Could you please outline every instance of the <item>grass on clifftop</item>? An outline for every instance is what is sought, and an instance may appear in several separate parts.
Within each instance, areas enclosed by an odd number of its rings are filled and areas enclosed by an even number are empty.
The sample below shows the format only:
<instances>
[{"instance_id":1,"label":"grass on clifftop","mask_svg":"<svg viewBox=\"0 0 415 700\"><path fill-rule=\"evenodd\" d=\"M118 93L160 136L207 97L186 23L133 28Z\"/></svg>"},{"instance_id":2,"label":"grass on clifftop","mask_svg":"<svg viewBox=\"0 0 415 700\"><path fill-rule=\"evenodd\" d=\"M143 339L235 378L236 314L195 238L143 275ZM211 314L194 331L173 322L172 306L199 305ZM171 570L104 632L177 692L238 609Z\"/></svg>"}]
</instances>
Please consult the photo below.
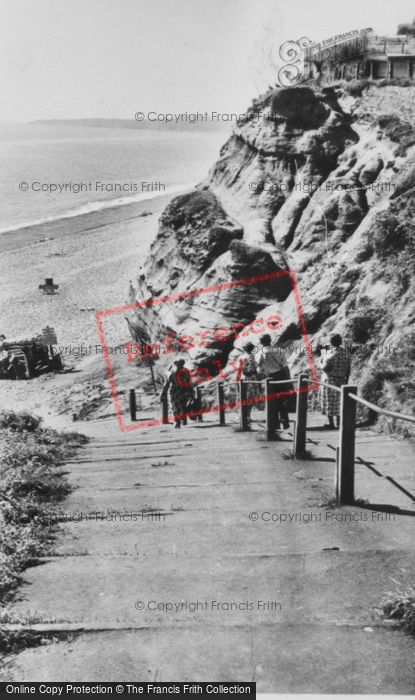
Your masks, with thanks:
<instances>
[{"instance_id":1,"label":"grass on clifftop","mask_svg":"<svg viewBox=\"0 0 415 700\"><path fill-rule=\"evenodd\" d=\"M61 432L41 427L41 419L28 413L16 413L7 411L0 414L0 595L3 602L10 600L14 588L18 585L21 572L38 556L47 552L48 547L52 541L54 531L53 520L57 513L57 505L70 492L70 485L59 467L83 444L89 440L85 437L74 432ZM0 631L0 649L2 646L2 635Z\"/></svg>"}]
</instances>

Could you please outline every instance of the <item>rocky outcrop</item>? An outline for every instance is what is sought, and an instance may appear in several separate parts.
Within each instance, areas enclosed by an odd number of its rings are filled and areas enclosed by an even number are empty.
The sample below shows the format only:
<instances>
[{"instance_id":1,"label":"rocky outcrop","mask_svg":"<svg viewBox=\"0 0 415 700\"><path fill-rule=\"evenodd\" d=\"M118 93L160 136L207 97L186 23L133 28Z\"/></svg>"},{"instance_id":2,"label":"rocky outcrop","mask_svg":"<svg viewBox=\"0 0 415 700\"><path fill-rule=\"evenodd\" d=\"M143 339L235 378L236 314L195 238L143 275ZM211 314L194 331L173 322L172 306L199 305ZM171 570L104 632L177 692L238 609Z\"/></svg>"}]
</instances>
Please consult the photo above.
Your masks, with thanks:
<instances>
[{"instance_id":1,"label":"rocky outcrop","mask_svg":"<svg viewBox=\"0 0 415 700\"><path fill-rule=\"evenodd\" d=\"M131 300L145 300L163 296L164 302L137 311L135 322L145 329L154 342L159 342L165 333L187 335L232 323L247 324L254 319L264 305L276 299L283 300L290 294L291 288L286 278L273 278L263 281L260 286L248 283L250 278L282 271L287 268L285 259L273 245L251 245L243 240L243 228L227 215L211 189L205 188L175 198L162 215L159 230L148 259L139 274L138 288L131 287ZM211 359L224 359L231 347L230 343L212 343L207 347L198 347L190 353L193 359L211 364ZM247 284L222 287L223 283L243 280L248 279ZM196 297L188 294L195 289L202 289L207 291Z\"/></svg>"},{"instance_id":2,"label":"rocky outcrop","mask_svg":"<svg viewBox=\"0 0 415 700\"><path fill-rule=\"evenodd\" d=\"M150 249L150 255L145 264L142 279L146 281L147 290L153 297L168 293L179 288L190 288L218 257L228 251L232 241L243 238L242 228L229 218L213 193L207 190L193 192L176 197L168 206L161 217L158 234Z\"/></svg>"},{"instance_id":3,"label":"rocky outcrop","mask_svg":"<svg viewBox=\"0 0 415 700\"><path fill-rule=\"evenodd\" d=\"M341 89L309 87L274 89L253 103L246 118L237 124L204 183L194 191L171 201L161 219L158 233L132 293L132 300L188 291L276 271L293 269L297 275L308 331L317 342L334 329L353 337L354 318L377 315L383 320L373 325L370 342L375 345L364 367L377 366L380 346L395 343L414 323L411 274L414 251L410 244L412 228L405 239L406 263L398 262L399 243L384 251L382 214L396 204L392 217L398 218L399 208L413 197L415 156L414 139L408 133L414 126L414 87L371 86L355 99ZM286 318L286 337L301 338L291 285L285 276L262 285L242 286L160 305L151 327L181 333L236 322L247 324L267 312L279 312ZM224 360L240 340L217 348L213 345L193 353L194 362L220 356ZM356 356L355 373L359 374L363 365ZM292 364L299 367L305 360L300 355ZM379 119L379 104L384 116Z\"/></svg>"}]
</instances>

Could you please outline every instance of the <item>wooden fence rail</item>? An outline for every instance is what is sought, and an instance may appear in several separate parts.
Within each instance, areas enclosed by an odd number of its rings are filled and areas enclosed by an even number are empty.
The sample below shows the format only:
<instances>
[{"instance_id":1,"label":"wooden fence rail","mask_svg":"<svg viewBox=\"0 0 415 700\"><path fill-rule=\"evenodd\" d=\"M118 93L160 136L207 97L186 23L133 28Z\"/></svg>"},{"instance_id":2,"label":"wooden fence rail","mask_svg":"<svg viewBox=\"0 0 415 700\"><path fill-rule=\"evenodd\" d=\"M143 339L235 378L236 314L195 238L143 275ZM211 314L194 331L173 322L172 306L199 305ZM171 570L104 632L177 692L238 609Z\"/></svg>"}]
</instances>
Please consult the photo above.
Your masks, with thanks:
<instances>
[{"instance_id":1,"label":"wooden fence rail","mask_svg":"<svg viewBox=\"0 0 415 700\"><path fill-rule=\"evenodd\" d=\"M344 385L340 387L336 387L329 384L319 384L334 390L339 391L341 395L340 410L339 442L336 452L336 469L335 488L336 500L339 505L352 505L355 501L354 487L355 483L355 448L357 403L366 406L379 415L383 415L405 421L415 423L415 417L381 408L359 396L357 392L357 387L353 385Z\"/></svg>"},{"instance_id":2,"label":"wooden fence rail","mask_svg":"<svg viewBox=\"0 0 415 700\"><path fill-rule=\"evenodd\" d=\"M340 393L340 413L339 442L336 451L335 492L338 505L352 505L355 501L354 487L355 477L355 447L357 402L379 414L414 423L415 417L383 409L358 396L356 386L352 385L335 386L330 384L321 383L319 385ZM308 386L311 382L305 374L300 374L296 381L296 408L293 441L293 457L300 458L306 453L307 433ZM272 440L276 430L277 413L275 385L284 384L292 384L295 379L276 381L266 379L265 384L265 394L266 434L267 440ZM212 409L203 409L202 390L199 386L196 392L197 421L203 421L203 412L217 411L219 415L219 425L224 426L226 422L225 384L219 380L217 384L217 405ZM238 393L238 400L230 402L229 409L240 406L239 428L242 432L249 430L249 406L256 402L248 400L248 380L242 380L237 383ZM129 393L129 404L131 421L136 421L137 408L135 390L131 389ZM162 402L162 424L168 423L168 400L166 396Z\"/></svg>"},{"instance_id":3,"label":"wooden fence rail","mask_svg":"<svg viewBox=\"0 0 415 700\"><path fill-rule=\"evenodd\" d=\"M415 416L410 416L406 414L401 414L397 412L391 411L387 409L383 409L360 397L353 393L351 393L350 396L351 398L374 411L380 415L384 415L393 418L415 423Z\"/></svg>"}]
</instances>

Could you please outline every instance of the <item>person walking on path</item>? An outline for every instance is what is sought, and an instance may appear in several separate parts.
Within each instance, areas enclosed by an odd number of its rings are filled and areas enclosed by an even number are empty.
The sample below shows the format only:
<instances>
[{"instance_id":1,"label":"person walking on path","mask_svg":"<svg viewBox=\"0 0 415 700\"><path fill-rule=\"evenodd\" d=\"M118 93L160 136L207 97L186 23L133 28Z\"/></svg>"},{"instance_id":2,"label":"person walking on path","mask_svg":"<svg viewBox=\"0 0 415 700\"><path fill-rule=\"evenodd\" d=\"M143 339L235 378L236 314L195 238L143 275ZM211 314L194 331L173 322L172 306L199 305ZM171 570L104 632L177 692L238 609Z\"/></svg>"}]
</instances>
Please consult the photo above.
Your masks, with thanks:
<instances>
[{"instance_id":1,"label":"person walking on path","mask_svg":"<svg viewBox=\"0 0 415 700\"><path fill-rule=\"evenodd\" d=\"M242 359L243 363L243 367L242 371L243 379L249 382L247 386L247 399L252 399L260 396L264 396L264 390L263 385L260 381L260 376L258 373L254 355L255 347L252 342L247 342L242 348L244 352ZM251 422L251 413L254 403L247 405L248 422ZM258 406L260 402L254 404Z\"/></svg>"},{"instance_id":2,"label":"person walking on path","mask_svg":"<svg viewBox=\"0 0 415 700\"><path fill-rule=\"evenodd\" d=\"M326 351L319 364L322 371L322 383L327 383L339 387L347 383L350 375L350 358L347 350L342 344L342 338L340 334L333 334L330 339L330 343L331 347ZM340 392L329 388L325 386L320 386L320 404L322 413L328 416L328 422L324 427L331 429L339 426L340 400Z\"/></svg>"},{"instance_id":3,"label":"person walking on path","mask_svg":"<svg viewBox=\"0 0 415 700\"><path fill-rule=\"evenodd\" d=\"M191 372L185 367L185 359L176 359L168 373L160 393L160 401L164 401L168 395L170 405L175 421L175 428L180 428L182 424L186 426L187 422L186 412L190 411L189 405L194 397Z\"/></svg>"},{"instance_id":4,"label":"person walking on path","mask_svg":"<svg viewBox=\"0 0 415 700\"><path fill-rule=\"evenodd\" d=\"M283 353L280 348L272 345L271 336L268 334L264 334L259 339L261 346L256 356L256 361L258 372L267 379L278 381L290 378L290 372ZM273 400L276 415L276 429L280 428L282 422L284 430L289 428L289 419L286 407L286 402L284 398L277 398ZM290 387L288 384L286 386L282 385L279 388L276 384L273 392L283 391Z\"/></svg>"}]
</instances>

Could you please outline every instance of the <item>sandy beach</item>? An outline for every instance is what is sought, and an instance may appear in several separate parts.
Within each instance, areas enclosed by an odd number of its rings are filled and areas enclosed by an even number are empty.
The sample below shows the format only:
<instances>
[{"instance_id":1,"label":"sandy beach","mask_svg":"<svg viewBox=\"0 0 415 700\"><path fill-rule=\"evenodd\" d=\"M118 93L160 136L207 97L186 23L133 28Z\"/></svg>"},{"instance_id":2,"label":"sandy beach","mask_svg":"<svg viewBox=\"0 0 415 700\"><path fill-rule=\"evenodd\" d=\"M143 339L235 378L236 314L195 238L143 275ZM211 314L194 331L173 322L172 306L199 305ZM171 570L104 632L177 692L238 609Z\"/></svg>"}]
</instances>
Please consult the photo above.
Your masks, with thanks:
<instances>
[{"instance_id":1,"label":"sandy beach","mask_svg":"<svg viewBox=\"0 0 415 700\"><path fill-rule=\"evenodd\" d=\"M72 347L99 343L95 322L95 311L123 304L127 301L129 280L134 278L156 232L159 216L172 195L166 195L155 199L107 209L22 229L0 235L0 275L3 283L0 287L0 303L2 310L0 331L8 337L19 337L38 333L46 325L55 327L59 344ZM45 295L39 287L46 277L52 277L59 288L57 295Z\"/></svg>"},{"instance_id":2,"label":"sandy beach","mask_svg":"<svg viewBox=\"0 0 415 700\"><path fill-rule=\"evenodd\" d=\"M3 380L0 385L0 408L14 408L31 410L53 422L56 412L67 411L64 421L71 420L72 406L76 411L85 401L102 403L104 414L113 410L102 353L94 348L100 343L95 322L95 310L122 305L128 301L129 279L134 280L140 265L157 230L159 217L172 195L162 197L38 225L0 235L0 275L4 283L0 287L0 305L2 310L0 332L11 338L37 334L47 325L55 328L59 346L65 346L63 357L65 364L76 365L76 372L68 374L47 374L29 381ZM124 316L115 316L106 326L109 343L119 344L130 338ZM38 287L46 277L52 277L59 288L57 295L45 295ZM121 368L129 378L134 369L123 364ZM91 348L81 354L80 347Z\"/></svg>"}]
</instances>

